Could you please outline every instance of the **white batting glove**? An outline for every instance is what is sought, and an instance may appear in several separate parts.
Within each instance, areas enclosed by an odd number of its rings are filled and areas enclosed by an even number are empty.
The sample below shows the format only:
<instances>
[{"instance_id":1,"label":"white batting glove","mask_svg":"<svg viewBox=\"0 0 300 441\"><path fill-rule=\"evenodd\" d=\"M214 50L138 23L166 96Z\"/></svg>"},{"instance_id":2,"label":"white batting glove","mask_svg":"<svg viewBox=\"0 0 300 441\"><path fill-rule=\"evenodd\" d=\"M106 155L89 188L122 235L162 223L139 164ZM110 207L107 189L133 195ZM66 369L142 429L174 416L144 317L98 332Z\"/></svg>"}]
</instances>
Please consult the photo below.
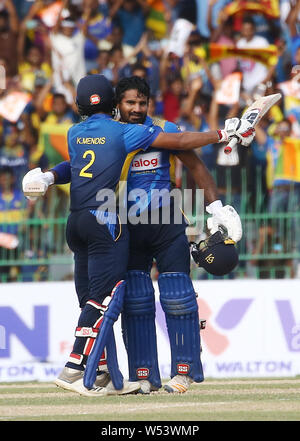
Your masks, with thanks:
<instances>
[{"instance_id":1,"label":"white batting glove","mask_svg":"<svg viewBox=\"0 0 300 441\"><path fill-rule=\"evenodd\" d=\"M223 206L221 201L217 200L212 203L206 207L206 211L213 216L207 218L207 227L211 234L215 233L219 230L219 226L223 226L227 229L228 235L233 241L238 242L242 237L242 226L240 217L236 211L232 206L227 205Z\"/></svg>"},{"instance_id":2,"label":"white batting glove","mask_svg":"<svg viewBox=\"0 0 300 441\"><path fill-rule=\"evenodd\" d=\"M243 119L236 118L226 119L224 130L218 130L219 138L219 143L226 142L230 141L233 137L237 137L239 143L240 143L244 146L249 146L253 140L255 136L255 130L247 120Z\"/></svg>"},{"instance_id":3,"label":"white batting glove","mask_svg":"<svg viewBox=\"0 0 300 441\"><path fill-rule=\"evenodd\" d=\"M47 172L43 173L40 168L36 168L29 171L24 177L22 181L22 186L23 192L26 198L30 200L34 201L38 199L38 197L43 196L46 192L49 186L54 183L54 176L52 172Z\"/></svg>"}]
</instances>

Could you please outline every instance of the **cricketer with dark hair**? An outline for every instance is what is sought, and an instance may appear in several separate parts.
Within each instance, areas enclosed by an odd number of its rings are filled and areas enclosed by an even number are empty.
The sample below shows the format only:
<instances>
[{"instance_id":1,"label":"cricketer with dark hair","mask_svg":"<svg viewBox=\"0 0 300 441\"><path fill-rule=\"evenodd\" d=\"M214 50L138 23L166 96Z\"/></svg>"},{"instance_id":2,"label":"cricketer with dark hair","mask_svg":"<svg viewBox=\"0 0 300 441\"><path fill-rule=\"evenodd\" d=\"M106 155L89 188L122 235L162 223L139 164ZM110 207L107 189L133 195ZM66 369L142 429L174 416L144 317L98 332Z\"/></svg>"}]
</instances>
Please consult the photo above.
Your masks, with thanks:
<instances>
[{"instance_id":1,"label":"cricketer with dark hair","mask_svg":"<svg viewBox=\"0 0 300 441\"><path fill-rule=\"evenodd\" d=\"M185 233L187 223L180 207L173 206L173 200L156 199L153 190L158 190L161 195L164 190L171 191L175 183L174 169L175 155L188 167L198 187L204 190L205 201L211 209L216 206L221 208L221 203L218 199L217 189L214 181L204 164L193 151L185 152L172 152L151 148L145 152L139 152L133 158L127 175L128 192L132 192L136 189L145 189L148 197L144 204L144 209L149 211L158 210L159 224L128 223L130 235L130 247L127 277L127 288L122 316L123 335L128 354L129 372L131 381L141 380L141 392L148 393L161 387L157 357L155 325L155 306L154 291L150 275L152 264L155 258L159 274L158 282L160 293L160 301L166 317L171 350L171 379L164 387L169 392L185 392L193 380L198 382L203 381L203 375L200 357L200 330L196 297L190 277L190 255L188 239ZM145 80L138 77L123 78L116 87L116 106L120 113L121 120L130 123L141 123L151 126L160 126L166 133L179 132L179 128L171 122L146 116L151 92ZM170 221L167 225L162 222L162 205L170 202ZM232 215L230 229L235 225L238 241L241 230L239 217L236 213L234 220ZM175 223L176 211L180 211L181 223ZM223 218L223 222L229 226L227 221Z\"/></svg>"},{"instance_id":2,"label":"cricketer with dark hair","mask_svg":"<svg viewBox=\"0 0 300 441\"><path fill-rule=\"evenodd\" d=\"M76 331L76 338L71 357L58 380L57 385L85 395L99 395L136 392L136 382L124 383L123 389L113 381L105 387L86 389L83 385L83 375L96 335L104 328L108 309L117 317L120 311L116 305L117 298L124 307L124 317L133 316L131 329L126 325L124 329L125 341L129 343L131 330L135 336L140 332L135 319L137 313L145 314L146 328L153 325L153 309L148 317L149 306L154 304L148 272L138 269L127 281L118 283L113 298L110 294L116 282L125 278L128 262L129 245L126 225L121 226L116 213L111 213L105 223L97 221L96 216L101 217L101 205L95 196L101 188L115 190L123 174L142 182L139 172L136 177L129 168L129 161L137 150L146 151L150 146L170 150L189 150L209 143L224 142L236 135L244 145L249 145L255 135L238 119L226 121L225 130L202 133L164 133L161 127L148 120L148 124L125 124L112 120L110 115L102 112L108 110L106 106L114 98L111 89L100 74L83 78L78 85L77 102L81 114L90 115L87 120L72 127L68 134L70 162L61 164L51 172L41 173L35 168L24 177L23 185L29 182L42 182L46 190L49 184L58 183L71 181L71 211L67 227L67 242L74 253L76 289L82 309ZM179 270L175 268L174 273L161 275L160 284L161 299L167 318L171 341L172 371L176 377L203 381L200 353L193 354L196 347L200 350L198 314L196 299L189 275L189 256L188 243L184 234L185 222L180 225L174 225L174 237L180 237L177 249L186 249L182 262L178 259ZM209 205L217 226L222 217L222 224L229 228L233 218L226 208L214 203ZM151 358L149 368L148 389L160 387L159 373L152 364L158 362ZM179 348L174 340L174 332L185 333L185 329L177 328L179 321L184 321L189 329L185 340L186 344ZM154 181L167 178L167 158L161 158L161 168ZM164 272L169 264L164 255L163 244L156 243ZM174 298L180 306L179 312L173 309L174 284L183 287ZM126 282L134 300L123 305ZM136 123L143 112L131 111L129 121ZM242 235L237 213L235 219L237 241ZM105 143L97 145L86 140L104 137ZM145 112L149 97L135 91L145 103ZM155 341L155 330L151 329L150 344ZM192 355L191 362L185 367L186 354ZM173 233L169 235L164 227L165 240L170 241ZM131 290L136 284L135 275L141 288ZM108 360L110 343L105 340ZM108 369L112 380L115 371ZM124 96L118 104L121 111ZM128 345L129 356L135 357ZM170 391L175 391L173 384L169 384ZM151 349L144 341L144 348ZM134 376L130 367L130 379ZM134 364L138 364L141 360L135 359ZM142 308L137 311L138 303ZM150 198L150 208L153 202Z\"/></svg>"}]
</instances>

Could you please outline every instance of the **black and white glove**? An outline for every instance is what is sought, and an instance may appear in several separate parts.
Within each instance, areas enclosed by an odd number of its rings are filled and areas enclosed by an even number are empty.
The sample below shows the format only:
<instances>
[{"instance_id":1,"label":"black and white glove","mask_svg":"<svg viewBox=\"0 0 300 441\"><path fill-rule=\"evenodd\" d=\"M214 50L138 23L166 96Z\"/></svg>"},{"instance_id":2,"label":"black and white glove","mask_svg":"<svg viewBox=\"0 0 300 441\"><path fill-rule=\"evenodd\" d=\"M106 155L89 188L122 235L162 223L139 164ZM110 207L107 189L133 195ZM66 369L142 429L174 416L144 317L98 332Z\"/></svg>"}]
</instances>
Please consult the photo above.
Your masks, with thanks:
<instances>
[{"instance_id":1,"label":"black and white glove","mask_svg":"<svg viewBox=\"0 0 300 441\"><path fill-rule=\"evenodd\" d=\"M255 136L255 129L251 125L246 119L233 118L225 120L225 126L223 130L218 130L219 139L219 143L224 143L230 141L233 137L237 138L239 143L246 147L250 145L253 140Z\"/></svg>"},{"instance_id":2,"label":"black and white glove","mask_svg":"<svg viewBox=\"0 0 300 441\"><path fill-rule=\"evenodd\" d=\"M219 229L220 225L221 226L225 227L228 233L228 237L237 243L242 237L242 226L240 217L236 211L232 206L227 205L223 206L221 200L216 200L206 207L206 211L213 216L207 218L207 227L211 234L216 233Z\"/></svg>"},{"instance_id":3,"label":"black and white glove","mask_svg":"<svg viewBox=\"0 0 300 441\"><path fill-rule=\"evenodd\" d=\"M29 171L24 177L22 181L22 186L23 192L26 198L30 200L34 201L38 199L38 197L43 196L46 192L49 186L54 183L54 176L52 172L42 172L40 168L36 168Z\"/></svg>"}]
</instances>

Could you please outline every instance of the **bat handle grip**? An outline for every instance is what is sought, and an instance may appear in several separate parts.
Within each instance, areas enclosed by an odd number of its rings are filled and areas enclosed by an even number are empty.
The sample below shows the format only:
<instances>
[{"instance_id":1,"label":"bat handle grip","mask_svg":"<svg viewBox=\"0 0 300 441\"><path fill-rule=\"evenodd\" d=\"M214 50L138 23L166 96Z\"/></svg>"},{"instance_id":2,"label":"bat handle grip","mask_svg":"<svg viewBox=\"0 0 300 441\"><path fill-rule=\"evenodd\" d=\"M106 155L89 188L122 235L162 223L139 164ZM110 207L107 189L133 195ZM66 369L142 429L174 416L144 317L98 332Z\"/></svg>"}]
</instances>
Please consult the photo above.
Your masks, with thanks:
<instances>
[{"instance_id":1,"label":"bat handle grip","mask_svg":"<svg viewBox=\"0 0 300 441\"><path fill-rule=\"evenodd\" d=\"M231 153L233 149L236 145L238 141L237 138L232 138L225 148L224 147L224 152L225 154L229 154Z\"/></svg>"}]
</instances>

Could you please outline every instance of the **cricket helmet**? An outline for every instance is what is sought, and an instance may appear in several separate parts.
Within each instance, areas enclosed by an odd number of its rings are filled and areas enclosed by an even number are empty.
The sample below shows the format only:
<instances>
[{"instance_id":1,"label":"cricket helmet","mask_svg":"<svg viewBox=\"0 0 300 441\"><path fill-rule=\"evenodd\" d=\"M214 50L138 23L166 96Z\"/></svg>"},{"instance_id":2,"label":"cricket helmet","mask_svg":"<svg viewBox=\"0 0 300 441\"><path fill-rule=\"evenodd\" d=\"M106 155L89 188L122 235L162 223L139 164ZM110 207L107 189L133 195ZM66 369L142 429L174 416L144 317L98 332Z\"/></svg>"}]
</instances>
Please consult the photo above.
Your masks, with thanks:
<instances>
[{"instance_id":1,"label":"cricket helmet","mask_svg":"<svg viewBox=\"0 0 300 441\"><path fill-rule=\"evenodd\" d=\"M190 243L191 249L191 254L193 259L198 266L204 268L209 273L216 276L223 276L231 272L238 264L238 253L235 246L235 242L231 239L227 238L221 231L218 231L206 239L201 241L197 245L194 241Z\"/></svg>"}]
</instances>

